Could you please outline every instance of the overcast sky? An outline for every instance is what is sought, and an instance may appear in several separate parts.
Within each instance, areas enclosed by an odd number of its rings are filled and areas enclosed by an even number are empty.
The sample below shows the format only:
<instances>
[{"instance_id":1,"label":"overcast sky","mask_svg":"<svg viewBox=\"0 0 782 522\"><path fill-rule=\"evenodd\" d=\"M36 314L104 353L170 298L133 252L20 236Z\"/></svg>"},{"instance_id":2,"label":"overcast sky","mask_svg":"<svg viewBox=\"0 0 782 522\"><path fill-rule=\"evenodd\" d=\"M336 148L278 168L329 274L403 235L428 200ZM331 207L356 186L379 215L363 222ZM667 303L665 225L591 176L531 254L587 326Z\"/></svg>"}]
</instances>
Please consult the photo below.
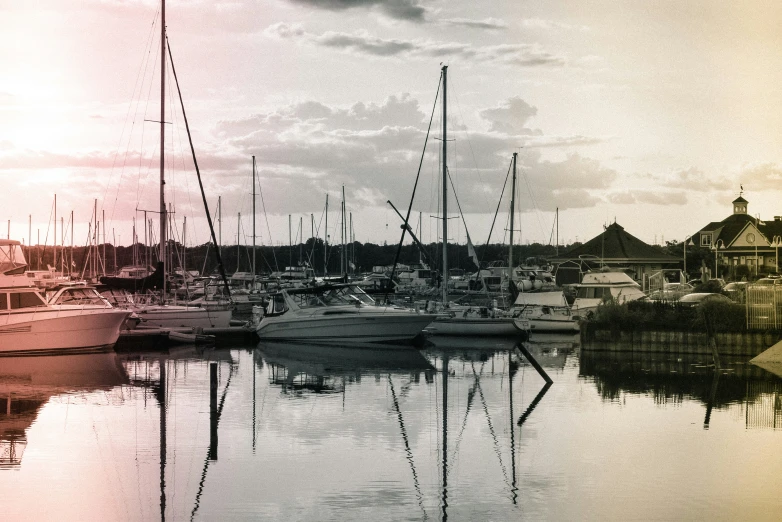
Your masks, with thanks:
<instances>
[{"instance_id":1,"label":"overcast sky","mask_svg":"<svg viewBox=\"0 0 782 522\"><path fill-rule=\"evenodd\" d=\"M521 242L550 242L556 208L560 208L560 243L590 239L615 220L645 242L679 239L729 214L742 183L751 214L767 219L782 214L780 195L782 167L782 3L757 1L584 2L361 0L168 0L168 34L211 209L223 198L223 243L236 243L237 213L242 212L243 243L251 242L251 155L256 155L262 200L258 197L257 243L288 244L288 214L297 228L301 217L306 240L312 213L322 236L325 199L329 193L329 234L338 241L338 212L343 184L358 242L398 242L400 221L386 203L387 199L404 211L409 204L443 64L448 64L448 163L473 243L485 243L513 151L519 153L518 198ZM144 120L159 120L159 2L151 0L0 0L0 179L5 189L0 220L11 220L11 237L27 241L29 215L43 242L55 192L58 196L58 213L75 211L76 244L84 244L94 199L120 243L129 244L135 209L158 209L158 125ZM208 241L203 209L179 111L167 116L167 153L171 158L167 199L175 205L178 228L187 215L189 244ZM435 241L441 115L438 105L414 207L414 220L422 215L424 241ZM508 225L505 201L491 241L501 241ZM452 218L450 240L464 242L464 228Z\"/></svg>"}]
</instances>

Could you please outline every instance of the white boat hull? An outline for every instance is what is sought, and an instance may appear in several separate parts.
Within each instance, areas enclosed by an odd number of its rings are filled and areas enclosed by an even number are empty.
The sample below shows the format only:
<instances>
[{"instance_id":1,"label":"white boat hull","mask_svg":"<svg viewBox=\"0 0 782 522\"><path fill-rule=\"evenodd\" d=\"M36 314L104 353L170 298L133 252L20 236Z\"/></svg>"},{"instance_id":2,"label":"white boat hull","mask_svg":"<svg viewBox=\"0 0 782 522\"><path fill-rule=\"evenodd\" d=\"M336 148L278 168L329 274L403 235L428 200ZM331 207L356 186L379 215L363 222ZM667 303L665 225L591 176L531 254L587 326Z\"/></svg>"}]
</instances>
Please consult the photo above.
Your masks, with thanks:
<instances>
[{"instance_id":1,"label":"white boat hull","mask_svg":"<svg viewBox=\"0 0 782 522\"><path fill-rule=\"evenodd\" d=\"M521 320L529 324L529 330L533 332L578 332L580 329L578 321L573 319L565 318L538 318L526 317Z\"/></svg>"},{"instance_id":2,"label":"white boat hull","mask_svg":"<svg viewBox=\"0 0 782 522\"><path fill-rule=\"evenodd\" d=\"M129 311L110 309L85 310L73 309L45 309L43 310L17 312L13 311L0 314L0 355L39 355L61 353L79 353L109 350L117 341L121 326L130 313Z\"/></svg>"},{"instance_id":3,"label":"white boat hull","mask_svg":"<svg viewBox=\"0 0 782 522\"><path fill-rule=\"evenodd\" d=\"M426 330L429 334L438 335L467 336L492 336L523 337L525 334L525 330L515 323L514 318L493 318L471 317L460 317L439 317L428 326Z\"/></svg>"},{"instance_id":4,"label":"white boat hull","mask_svg":"<svg viewBox=\"0 0 782 522\"><path fill-rule=\"evenodd\" d=\"M260 339L315 342L335 342L351 344L362 343L403 343L411 341L433 320L434 316L390 309L386 312L382 309L375 311L368 311L364 308L357 308L334 314L295 314L270 317L263 317L257 329Z\"/></svg>"},{"instance_id":5,"label":"white boat hull","mask_svg":"<svg viewBox=\"0 0 782 522\"><path fill-rule=\"evenodd\" d=\"M192 328L226 328L230 326L232 310L213 310L197 307L175 306L163 305L140 308L135 311L144 326L151 326L165 328L187 327Z\"/></svg>"}]
</instances>

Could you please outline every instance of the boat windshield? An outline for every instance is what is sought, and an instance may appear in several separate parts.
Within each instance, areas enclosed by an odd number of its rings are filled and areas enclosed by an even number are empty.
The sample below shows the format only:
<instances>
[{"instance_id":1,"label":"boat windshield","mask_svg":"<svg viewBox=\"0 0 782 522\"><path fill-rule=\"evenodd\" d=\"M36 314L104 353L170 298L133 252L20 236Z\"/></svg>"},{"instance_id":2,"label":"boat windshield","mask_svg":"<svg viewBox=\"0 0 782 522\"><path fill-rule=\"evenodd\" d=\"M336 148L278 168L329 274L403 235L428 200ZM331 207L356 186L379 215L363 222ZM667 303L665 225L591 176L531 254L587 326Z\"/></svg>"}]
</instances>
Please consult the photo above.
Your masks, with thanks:
<instances>
[{"instance_id":1,"label":"boat windshield","mask_svg":"<svg viewBox=\"0 0 782 522\"><path fill-rule=\"evenodd\" d=\"M375 305L374 300L356 285L347 285L349 286L325 287L320 291L301 293L295 293L291 296L296 300L299 307L304 308L320 306L338 306L364 304L365 305Z\"/></svg>"},{"instance_id":2,"label":"boat windshield","mask_svg":"<svg viewBox=\"0 0 782 522\"><path fill-rule=\"evenodd\" d=\"M72 305L108 305L104 298L93 288L68 288L63 290L56 298L52 304L59 305L63 304Z\"/></svg>"}]
</instances>

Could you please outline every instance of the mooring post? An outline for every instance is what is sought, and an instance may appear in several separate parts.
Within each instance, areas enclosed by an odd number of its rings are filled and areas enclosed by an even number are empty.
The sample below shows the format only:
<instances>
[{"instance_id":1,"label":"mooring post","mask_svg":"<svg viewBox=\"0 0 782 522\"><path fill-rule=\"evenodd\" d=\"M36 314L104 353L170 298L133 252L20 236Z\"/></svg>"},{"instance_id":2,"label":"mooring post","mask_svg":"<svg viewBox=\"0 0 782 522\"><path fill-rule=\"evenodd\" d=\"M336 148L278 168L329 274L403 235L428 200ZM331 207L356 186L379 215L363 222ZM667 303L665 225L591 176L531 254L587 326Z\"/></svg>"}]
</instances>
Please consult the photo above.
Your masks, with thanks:
<instances>
[{"instance_id":1,"label":"mooring post","mask_svg":"<svg viewBox=\"0 0 782 522\"><path fill-rule=\"evenodd\" d=\"M519 343L516 347L517 350L519 350L535 369L544 380L549 384L553 384L553 380L549 376L527 349L524 347L523 343Z\"/></svg>"},{"instance_id":2,"label":"mooring post","mask_svg":"<svg viewBox=\"0 0 782 522\"><path fill-rule=\"evenodd\" d=\"M218 446L217 423L218 419L217 400L217 385L218 381L217 372L217 363L213 362L210 365L210 436L209 459L217 461L218 455Z\"/></svg>"}]
</instances>

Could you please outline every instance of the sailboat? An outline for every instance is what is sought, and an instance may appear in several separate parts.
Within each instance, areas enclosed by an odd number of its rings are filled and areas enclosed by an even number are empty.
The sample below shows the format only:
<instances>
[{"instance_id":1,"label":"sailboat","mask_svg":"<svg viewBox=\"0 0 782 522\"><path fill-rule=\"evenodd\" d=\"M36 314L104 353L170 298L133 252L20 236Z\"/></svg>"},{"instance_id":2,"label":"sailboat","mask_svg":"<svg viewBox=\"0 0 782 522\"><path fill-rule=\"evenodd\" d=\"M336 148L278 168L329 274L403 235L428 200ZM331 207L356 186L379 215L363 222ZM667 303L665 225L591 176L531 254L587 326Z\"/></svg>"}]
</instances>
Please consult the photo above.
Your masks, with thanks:
<instances>
[{"instance_id":1,"label":"sailboat","mask_svg":"<svg viewBox=\"0 0 782 522\"><path fill-rule=\"evenodd\" d=\"M167 282L165 276L160 283L163 304L144 304L130 300L127 306L141 318L143 325L162 328L179 327L208 328L224 328L230 326L232 311L229 307L220 308L180 305L172 305L165 302ZM160 133L160 183L159 187L160 203L160 237L158 270L166 274L167 244L167 209L165 199L165 98L166 59L167 45L165 15L165 0L161 1L161 34ZM208 209L206 213L215 245L214 231ZM177 74L173 70L175 80ZM184 120L187 127L186 114ZM198 172L197 162L195 166ZM223 264L219 262L221 269Z\"/></svg>"},{"instance_id":2,"label":"sailboat","mask_svg":"<svg viewBox=\"0 0 782 522\"><path fill-rule=\"evenodd\" d=\"M483 309L475 310L471 308L450 305L448 299L448 286L447 282L448 266L448 221L447 217L448 185L449 177L447 165L447 65L443 65L441 79L443 88L442 111L442 233L443 240L442 257L442 274L446 274L442 283L442 299L437 310L441 313L426 329L429 334L442 335L505 336L520 337L526 336L524 321L516 321L502 311ZM515 153L514 155L514 171L515 167Z\"/></svg>"}]
</instances>

